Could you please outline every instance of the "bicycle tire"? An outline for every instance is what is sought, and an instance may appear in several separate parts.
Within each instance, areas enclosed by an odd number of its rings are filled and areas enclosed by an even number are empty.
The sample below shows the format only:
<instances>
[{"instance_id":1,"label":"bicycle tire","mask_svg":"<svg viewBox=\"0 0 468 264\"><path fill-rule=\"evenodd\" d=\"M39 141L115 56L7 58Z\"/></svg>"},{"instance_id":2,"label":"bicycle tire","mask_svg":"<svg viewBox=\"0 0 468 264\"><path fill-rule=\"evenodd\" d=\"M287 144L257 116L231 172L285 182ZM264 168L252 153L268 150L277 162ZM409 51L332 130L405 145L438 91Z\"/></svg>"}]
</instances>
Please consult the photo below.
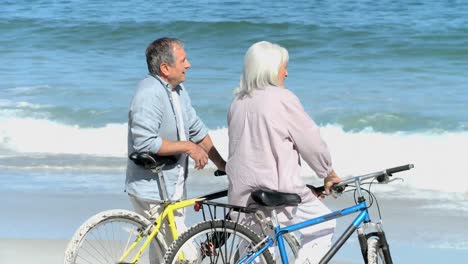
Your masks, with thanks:
<instances>
[{"instance_id":1,"label":"bicycle tire","mask_svg":"<svg viewBox=\"0 0 468 264\"><path fill-rule=\"evenodd\" d=\"M385 260L380 241L378 237L370 237L367 241L367 264L388 264Z\"/></svg>"},{"instance_id":2,"label":"bicycle tire","mask_svg":"<svg viewBox=\"0 0 468 264\"><path fill-rule=\"evenodd\" d=\"M291 234L292 233L288 233L283 235L284 240L286 243L286 251L288 258L288 262L293 264L298 255L298 252L300 248L300 244L295 235ZM277 261L277 263L282 263L281 258L282 257L278 256Z\"/></svg>"},{"instance_id":3,"label":"bicycle tire","mask_svg":"<svg viewBox=\"0 0 468 264\"><path fill-rule=\"evenodd\" d=\"M68 244L65 253L64 264L116 263L117 263L125 250L134 240L141 230L145 230L151 223L148 219L134 212L130 211L117 209L101 212L91 217L80 226L71 239ZM165 251L167 247L159 233L155 238L157 251L162 251L161 254L157 254L158 263L162 262ZM143 253L138 263L150 263L149 257L149 246ZM136 253L136 249L134 254L130 254L129 258L133 257Z\"/></svg>"},{"instance_id":4,"label":"bicycle tire","mask_svg":"<svg viewBox=\"0 0 468 264\"><path fill-rule=\"evenodd\" d=\"M227 263L235 263L244 256L239 251L246 252L249 247L259 244L262 240L258 235L248 228L244 226L228 220L213 220L199 223L189 229L176 240L172 244L166 252L164 263L172 264L189 263L198 263L203 264L208 263L212 264ZM274 263L273 258L269 250L265 250L256 260L255 263ZM182 260L178 259L179 253L183 253L185 257L191 255L190 259Z\"/></svg>"}]
</instances>

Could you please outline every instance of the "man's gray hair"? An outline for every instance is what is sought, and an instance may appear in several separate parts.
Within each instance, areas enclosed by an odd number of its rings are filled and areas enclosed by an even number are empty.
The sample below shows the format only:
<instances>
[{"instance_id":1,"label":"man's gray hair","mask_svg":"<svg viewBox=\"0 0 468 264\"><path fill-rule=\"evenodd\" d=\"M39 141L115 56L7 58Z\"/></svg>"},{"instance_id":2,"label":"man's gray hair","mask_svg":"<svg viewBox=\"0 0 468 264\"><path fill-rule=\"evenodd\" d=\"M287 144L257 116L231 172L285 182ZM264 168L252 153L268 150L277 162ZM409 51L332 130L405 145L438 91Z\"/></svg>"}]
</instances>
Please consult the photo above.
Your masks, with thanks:
<instances>
[{"instance_id":1,"label":"man's gray hair","mask_svg":"<svg viewBox=\"0 0 468 264\"><path fill-rule=\"evenodd\" d=\"M249 96L254 89L262 89L268 86L279 86L278 81L278 73L281 66L289 61L288 51L279 45L265 41L261 41L254 44L248 49L244 58L244 67L239 86L235 91L236 98L242 98L245 96Z\"/></svg>"},{"instance_id":2,"label":"man's gray hair","mask_svg":"<svg viewBox=\"0 0 468 264\"><path fill-rule=\"evenodd\" d=\"M185 46L181 40L174 38L163 37L154 41L147 47L146 52L146 58L148 70L150 74L160 75L160 65L165 63L173 66L175 62L175 58L173 50L174 46L177 46L182 48Z\"/></svg>"}]
</instances>

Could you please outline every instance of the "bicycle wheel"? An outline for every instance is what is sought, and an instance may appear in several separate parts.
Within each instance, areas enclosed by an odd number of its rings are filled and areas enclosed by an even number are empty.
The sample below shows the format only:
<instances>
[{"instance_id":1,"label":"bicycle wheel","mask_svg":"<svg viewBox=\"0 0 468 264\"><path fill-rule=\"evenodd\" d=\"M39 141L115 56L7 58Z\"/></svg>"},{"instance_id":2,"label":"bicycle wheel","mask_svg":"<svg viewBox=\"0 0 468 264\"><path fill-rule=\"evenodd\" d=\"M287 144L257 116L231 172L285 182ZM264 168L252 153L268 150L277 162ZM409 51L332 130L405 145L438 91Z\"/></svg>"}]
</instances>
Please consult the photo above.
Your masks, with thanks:
<instances>
[{"instance_id":1,"label":"bicycle wheel","mask_svg":"<svg viewBox=\"0 0 468 264\"><path fill-rule=\"evenodd\" d=\"M149 220L142 216L133 212L125 210L110 210L96 214L83 223L75 233L69 243L65 252L64 264L117 263L125 251L133 242L137 236L151 224ZM156 259L157 263L161 263L167 246L157 234L155 239L155 243L151 243L149 247L144 251L138 263L150 263L150 247L155 247L154 252L151 249L152 257ZM125 261L129 262L135 255L138 250L134 249Z\"/></svg>"},{"instance_id":2,"label":"bicycle wheel","mask_svg":"<svg viewBox=\"0 0 468 264\"><path fill-rule=\"evenodd\" d=\"M391 264L386 262L380 241L378 237L370 237L367 241L367 264Z\"/></svg>"},{"instance_id":3,"label":"bicycle wheel","mask_svg":"<svg viewBox=\"0 0 468 264\"><path fill-rule=\"evenodd\" d=\"M300 244L297 239L296 236L290 233L288 233L284 235L283 236L285 243L285 248L288 258L288 263L294 263L295 259L297 258L299 249L300 249ZM276 252L277 257L276 258L276 263L282 263L281 258L279 255L279 252Z\"/></svg>"},{"instance_id":4,"label":"bicycle wheel","mask_svg":"<svg viewBox=\"0 0 468 264\"><path fill-rule=\"evenodd\" d=\"M190 263L216 264L221 263L235 263L246 255L252 247L260 243L261 238L248 228L231 221L225 220L214 220L200 223L192 227L179 237L168 249L165 256L165 263L171 264ZM273 258L269 250L267 250L255 260L254 263L274 263Z\"/></svg>"}]
</instances>

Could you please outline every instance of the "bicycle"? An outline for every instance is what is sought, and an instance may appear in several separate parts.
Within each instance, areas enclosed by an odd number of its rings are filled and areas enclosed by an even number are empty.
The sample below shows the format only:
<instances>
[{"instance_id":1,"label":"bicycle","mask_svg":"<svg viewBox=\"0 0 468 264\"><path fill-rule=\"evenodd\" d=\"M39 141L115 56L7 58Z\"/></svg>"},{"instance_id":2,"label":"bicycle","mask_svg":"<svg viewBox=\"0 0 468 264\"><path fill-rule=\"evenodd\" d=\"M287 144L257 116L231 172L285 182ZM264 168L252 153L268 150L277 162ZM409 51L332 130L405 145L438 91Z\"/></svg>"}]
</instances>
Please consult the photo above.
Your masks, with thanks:
<instances>
[{"instance_id":1,"label":"bicycle","mask_svg":"<svg viewBox=\"0 0 468 264\"><path fill-rule=\"evenodd\" d=\"M134 263L149 263L148 250L151 241L155 241L160 264L168 246L159 231L165 219L170 228L170 232L174 241L179 236L174 219L174 211L183 208L195 205L199 201L216 199L227 196L227 190L223 190L190 199L175 201L169 201L164 178L161 172L164 166L172 164L176 161L175 157L160 157L147 153L133 153L128 157L138 165L142 166L156 173L162 201L156 201L163 204L165 210L155 219L148 219L134 212L121 209L110 210L98 213L87 220L77 229L67 246L64 260L64 264L107 263L127 264ZM215 176L220 176L225 174L219 170L215 172Z\"/></svg>"},{"instance_id":2,"label":"bicycle","mask_svg":"<svg viewBox=\"0 0 468 264\"><path fill-rule=\"evenodd\" d=\"M191 248L193 252L197 253L196 257L189 260L185 259L180 253L178 256L178 263L188 264L195 263L218 263L218 258L228 259L235 254L238 255L238 251L228 251L233 247L227 246L236 242L235 235L233 239L231 230L242 230L248 236L250 241L254 244L258 243L271 232L269 221L264 221L264 216L257 208L253 208L238 206L216 202L209 200L197 201L194 207L195 212L201 211L204 220L196 226L203 226L202 230L206 229L212 232L201 238L202 240L198 239L197 245ZM288 257L292 260L296 259L300 246L296 237L292 234L287 233L283 236L285 243L285 249L288 253ZM262 233L257 234L240 224L241 214L252 214L256 216L258 222L262 227ZM198 233L200 229L194 228L192 232ZM217 217L219 210L224 217ZM185 232L181 237L188 236Z\"/></svg>"},{"instance_id":3,"label":"bicycle","mask_svg":"<svg viewBox=\"0 0 468 264\"><path fill-rule=\"evenodd\" d=\"M288 254L285 249L284 236L294 231L352 214L359 213L348 227L318 263L328 263L356 230L362 256L366 264L382 263L389 264L393 263L388 243L382 225L382 219L376 198L370 190L372 184L376 181L381 184L386 184L397 179L389 179L393 174L414 168L412 164L396 167L382 171L354 177L344 180L332 187L332 195L339 196L344 192L346 187L353 188L355 196L355 205L331 213L289 226L281 227L278 223L275 208L279 206L297 206L301 201L300 197L296 194L283 193L264 190L258 190L251 193L252 199L259 205L271 209L272 227L274 232L260 240L256 238L254 233L249 227L223 220L206 221L192 227L174 241L166 252L165 263L171 264L182 263L180 255L187 245L195 245L203 253L196 262L189 263L275 263L270 248L278 248L281 262L285 264L289 263ZM368 210L373 203L375 199L379 213L379 221L372 222ZM208 240L212 244L219 244L220 240L225 246L229 244L232 248L210 247L210 251L202 250ZM369 194L370 204L368 205L363 194L364 190ZM362 187L365 183L370 185L368 190ZM316 189L323 192L323 186ZM227 234L229 237L226 241ZM206 203L202 201L198 203Z\"/></svg>"}]
</instances>

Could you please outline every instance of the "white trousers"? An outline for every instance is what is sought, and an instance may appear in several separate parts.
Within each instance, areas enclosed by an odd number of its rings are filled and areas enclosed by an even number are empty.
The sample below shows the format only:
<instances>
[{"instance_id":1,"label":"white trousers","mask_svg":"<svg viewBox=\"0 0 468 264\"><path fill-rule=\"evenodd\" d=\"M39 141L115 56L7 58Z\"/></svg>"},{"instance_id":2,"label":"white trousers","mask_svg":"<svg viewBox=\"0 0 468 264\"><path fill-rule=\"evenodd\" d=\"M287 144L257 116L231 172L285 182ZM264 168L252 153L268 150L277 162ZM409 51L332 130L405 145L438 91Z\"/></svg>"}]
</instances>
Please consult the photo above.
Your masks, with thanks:
<instances>
[{"instance_id":1,"label":"white trousers","mask_svg":"<svg viewBox=\"0 0 468 264\"><path fill-rule=\"evenodd\" d=\"M296 264L311 263L318 263L320 260L331 247L334 233L336 226L336 220L331 220L326 222L301 229L297 231L300 235L299 241L301 245L301 247L298 253L298 257L295 262ZM316 199L310 202L301 204L293 210L293 219L288 219L285 214L281 213L278 214L278 220L281 226L287 226L302 222L331 212L320 200Z\"/></svg>"},{"instance_id":2,"label":"white trousers","mask_svg":"<svg viewBox=\"0 0 468 264\"><path fill-rule=\"evenodd\" d=\"M336 220L331 220L326 222L301 229L295 232L297 238L301 246L295 264L312 263L318 263L330 248L332 244L332 241L336 226ZM290 211L292 218L290 218L283 212L279 212L277 215L280 226L284 227L305 221L317 217L327 214L332 212L318 199L316 199L310 202L302 203ZM260 227L254 219L250 216L241 217L241 222L244 224L250 225L255 232L262 232ZM266 211L266 215L270 215L270 213Z\"/></svg>"}]
</instances>

